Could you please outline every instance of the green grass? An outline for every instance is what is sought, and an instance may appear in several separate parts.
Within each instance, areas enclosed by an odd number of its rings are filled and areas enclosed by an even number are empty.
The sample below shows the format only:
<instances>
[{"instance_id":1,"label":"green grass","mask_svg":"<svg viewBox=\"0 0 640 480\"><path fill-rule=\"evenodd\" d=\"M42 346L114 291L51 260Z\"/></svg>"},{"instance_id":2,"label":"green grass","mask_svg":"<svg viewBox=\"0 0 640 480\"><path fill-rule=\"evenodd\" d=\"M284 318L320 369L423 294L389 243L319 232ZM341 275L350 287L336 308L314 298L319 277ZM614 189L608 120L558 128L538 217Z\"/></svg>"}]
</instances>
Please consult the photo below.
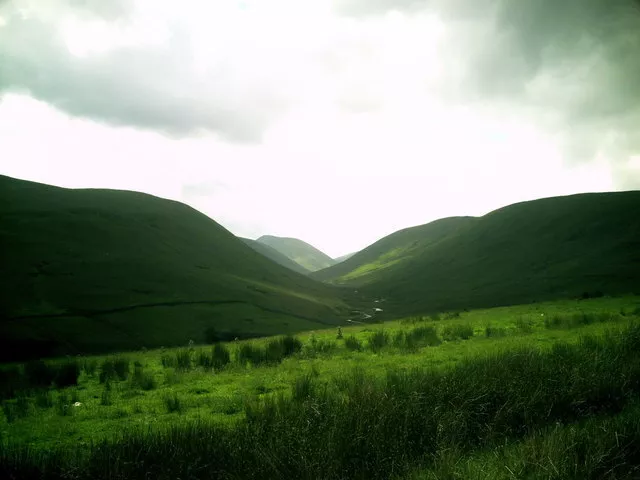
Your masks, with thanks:
<instances>
[{"instance_id":1,"label":"green grass","mask_svg":"<svg viewBox=\"0 0 640 480\"><path fill-rule=\"evenodd\" d=\"M413 480L439 480L443 479L458 480L504 480L518 478L570 480L599 479L631 479L640 477L640 408L635 404L616 415L596 417L576 424L566 425L559 424L537 431L520 441L466 456L455 451L444 453L435 459L434 466L425 471L417 471L409 477Z\"/></svg>"},{"instance_id":2,"label":"green grass","mask_svg":"<svg viewBox=\"0 0 640 480\"><path fill-rule=\"evenodd\" d=\"M463 312L453 316L444 311L436 317L412 317L382 324L343 328L343 339L336 339L336 330L207 346L132 352L115 356L76 359L82 369L76 386L64 388L33 386L3 401L4 420L0 419L0 469L26 471L45 462L52 473L87 460L79 470L99 478L114 478L106 458L126 478L137 478L145 467L157 478L175 478L178 468L213 469L211 479L230 471L239 478L251 478L252 472L261 472L266 479L286 475L298 478L387 478L391 475L433 475L446 470L456 476L462 462L481 465L486 447L509 452L532 439L546 436L556 424L571 425L596 415L613 416L625 411L640 391L635 341L640 337L637 328L618 334L637 320L638 297L559 302ZM191 360L185 369L163 364L163 360L186 352ZM2 368L18 376L17 385L25 381L25 367L12 365ZM200 356L223 359L217 368L197 361ZM445 332L470 330L474 335L445 339ZM572 323L577 314L592 316L600 321ZM549 329L544 320L556 317L567 320ZM256 353L255 363L240 353L249 346ZM53 368L69 360L44 362ZM100 383L101 371L114 371ZM489 326L500 335L485 335ZM371 338L385 338L373 347ZM455 450L455 458L444 455Z\"/></svg>"},{"instance_id":3,"label":"green grass","mask_svg":"<svg viewBox=\"0 0 640 480\"><path fill-rule=\"evenodd\" d=\"M323 285L277 264L256 252L210 218L183 204L136 192L93 189L76 190L66 189L0 176L0 243L8 254L3 259L3 274L0 280L0 360L4 361L70 354L100 353L187 344L191 340L201 344L213 326L222 340L289 333L335 325L347 310L340 290Z\"/></svg>"},{"instance_id":4,"label":"green grass","mask_svg":"<svg viewBox=\"0 0 640 480\"><path fill-rule=\"evenodd\" d=\"M347 260L327 269L313 273L311 277L327 282L358 288L360 294L387 299L383 309L391 311L393 315L530 303L569 297L587 299L604 295L640 293L640 192L628 192L584 194L544 199L510 205L478 218L458 217L442 219L428 224L399 231L378 241Z\"/></svg>"}]
</instances>

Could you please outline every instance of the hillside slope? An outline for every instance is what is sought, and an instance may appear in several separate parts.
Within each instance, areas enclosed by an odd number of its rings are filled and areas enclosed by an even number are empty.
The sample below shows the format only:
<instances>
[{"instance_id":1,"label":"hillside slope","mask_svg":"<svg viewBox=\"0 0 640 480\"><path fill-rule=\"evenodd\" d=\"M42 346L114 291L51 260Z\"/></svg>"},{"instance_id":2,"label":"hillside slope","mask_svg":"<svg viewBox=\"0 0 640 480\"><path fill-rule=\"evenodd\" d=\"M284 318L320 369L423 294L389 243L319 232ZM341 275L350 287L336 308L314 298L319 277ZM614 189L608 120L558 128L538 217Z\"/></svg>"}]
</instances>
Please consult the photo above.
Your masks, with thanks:
<instances>
[{"instance_id":1,"label":"hillside slope","mask_svg":"<svg viewBox=\"0 0 640 480\"><path fill-rule=\"evenodd\" d=\"M301 330L335 322L345 307L333 289L283 267L260 255L214 221L188 206L137 192L93 189L71 190L0 176L0 243L2 274L0 289L0 349L4 358L30 353L45 355L75 352L93 352L164 345L186 344L191 338L197 342L205 340L207 329L213 328L228 335L247 336Z\"/></svg>"},{"instance_id":2,"label":"hillside slope","mask_svg":"<svg viewBox=\"0 0 640 480\"><path fill-rule=\"evenodd\" d=\"M336 263L344 262L346 260L350 258L358 252L353 252L345 255L343 255L334 259Z\"/></svg>"},{"instance_id":3,"label":"hillside slope","mask_svg":"<svg viewBox=\"0 0 640 480\"><path fill-rule=\"evenodd\" d=\"M332 258L311 245L301 240L294 238L266 235L257 239L258 242L269 246L280 252L306 269L312 272L328 267L337 263Z\"/></svg>"},{"instance_id":4,"label":"hillside slope","mask_svg":"<svg viewBox=\"0 0 640 480\"><path fill-rule=\"evenodd\" d=\"M428 224L404 229L387 236L348 258L344 261L322 270L312 273L310 277L326 282L340 284L352 284L363 285L378 279L384 270L388 270L402 268L404 263L411 261L427 248L471 224L476 219L472 217L452 217L435 221Z\"/></svg>"},{"instance_id":5,"label":"hillside slope","mask_svg":"<svg viewBox=\"0 0 640 480\"><path fill-rule=\"evenodd\" d=\"M288 257L266 244L251 239L239 237L243 242L259 253L277 263L285 267L304 275L310 274L310 271Z\"/></svg>"},{"instance_id":6,"label":"hillside slope","mask_svg":"<svg viewBox=\"0 0 640 480\"><path fill-rule=\"evenodd\" d=\"M524 303L557 298L580 296L584 293L602 292L606 294L640 293L640 191L585 194L543 199L511 205L492 212L469 223L458 230L431 244L420 245L407 253L407 259L382 269L362 253L336 267L354 262L348 272L330 269L315 274L316 278L352 285L360 285L362 291L390 299L396 313L407 313ZM396 244L387 245L387 251L392 251ZM385 257L380 251L376 258ZM368 273L354 276L353 272ZM435 221L424 228L437 225Z\"/></svg>"}]
</instances>

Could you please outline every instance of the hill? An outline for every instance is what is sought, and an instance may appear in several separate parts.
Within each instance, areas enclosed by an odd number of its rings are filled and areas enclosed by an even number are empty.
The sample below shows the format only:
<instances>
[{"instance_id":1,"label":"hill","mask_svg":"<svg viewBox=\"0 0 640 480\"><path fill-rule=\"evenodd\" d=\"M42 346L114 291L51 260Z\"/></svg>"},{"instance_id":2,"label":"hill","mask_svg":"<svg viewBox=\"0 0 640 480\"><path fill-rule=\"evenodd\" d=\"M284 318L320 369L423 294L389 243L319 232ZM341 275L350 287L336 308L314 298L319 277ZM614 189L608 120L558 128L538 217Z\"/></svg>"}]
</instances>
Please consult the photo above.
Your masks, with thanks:
<instances>
[{"instance_id":1,"label":"hill","mask_svg":"<svg viewBox=\"0 0 640 480\"><path fill-rule=\"evenodd\" d=\"M312 273L311 277L322 281L339 284L352 284L363 285L378 279L384 269L401 267L403 263L411 261L423 251L435 243L452 234L474 221L475 217L452 217L435 221L428 224L404 229L385 237L343 261L325 269Z\"/></svg>"},{"instance_id":2,"label":"hill","mask_svg":"<svg viewBox=\"0 0 640 480\"><path fill-rule=\"evenodd\" d=\"M306 269L312 272L326 268L337 263L332 258L311 245L301 240L295 238L281 237L266 235L257 239L258 242L269 246L280 252Z\"/></svg>"},{"instance_id":3,"label":"hill","mask_svg":"<svg viewBox=\"0 0 640 480\"><path fill-rule=\"evenodd\" d=\"M336 263L340 263L352 257L357 252L353 252L336 258L334 259Z\"/></svg>"},{"instance_id":4,"label":"hill","mask_svg":"<svg viewBox=\"0 0 640 480\"><path fill-rule=\"evenodd\" d=\"M260 255L214 221L187 205L136 192L94 189L72 190L0 176L0 248L3 273L0 288L0 349L3 358L83 352L97 352L205 341L216 336L243 337L302 330L335 323L346 307L333 289L283 267Z\"/></svg>"},{"instance_id":5,"label":"hill","mask_svg":"<svg viewBox=\"0 0 640 480\"><path fill-rule=\"evenodd\" d=\"M410 313L535 302L549 299L606 294L640 293L640 191L626 192L584 194L544 199L510 205L478 218L456 218L444 219L390 235L346 261L329 269L313 274L315 278L339 284L356 285L367 294L386 297L396 313Z\"/></svg>"},{"instance_id":6,"label":"hill","mask_svg":"<svg viewBox=\"0 0 640 480\"><path fill-rule=\"evenodd\" d=\"M275 249L266 244L251 239L239 237L243 242L259 253L277 263L301 274L306 275L311 272Z\"/></svg>"}]
</instances>

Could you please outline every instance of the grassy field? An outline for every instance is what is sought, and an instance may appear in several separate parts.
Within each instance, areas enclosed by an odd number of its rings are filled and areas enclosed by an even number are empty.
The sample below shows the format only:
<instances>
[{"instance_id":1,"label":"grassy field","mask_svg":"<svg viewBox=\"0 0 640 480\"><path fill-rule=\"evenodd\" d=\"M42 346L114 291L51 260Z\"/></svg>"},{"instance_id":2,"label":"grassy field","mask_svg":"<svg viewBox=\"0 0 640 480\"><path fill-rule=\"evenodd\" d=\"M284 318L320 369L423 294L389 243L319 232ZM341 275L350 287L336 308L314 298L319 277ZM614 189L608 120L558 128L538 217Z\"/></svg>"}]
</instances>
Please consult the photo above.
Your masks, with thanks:
<instances>
[{"instance_id":1,"label":"grassy field","mask_svg":"<svg viewBox=\"0 0 640 480\"><path fill-rule=\"evenodd\" d=\"M404 318L391 322L343 328L339 339L335 329L315 331L294 337L276 337L208 346L186 345L182 348L127 352L101 357L77 357L2 366L2 419L0 425L0 475L24 479L32 476L82 478L315 478L636 478L640 455L638 440L640 380L639 297L604 298L580 301L574 300Z\"/></svg>"},{"instance_id":2,"label":"grassy field","mask_svg":"<svg viewBox=\"0 0 640 480\"><path fill-rule=\"evenodd\" d=\"M456 217L441 219L428 224L399 231L380 240L340 264L311 274L312 278L353 287L372 296L385 297L393 306L393 312L407 314L457 308L484 308L493 306L529 303L596 293L615 294L640 294L640 196L640 191L585 194L542 199L510 205L478 218Z\"/></svg>"}]
</instances>

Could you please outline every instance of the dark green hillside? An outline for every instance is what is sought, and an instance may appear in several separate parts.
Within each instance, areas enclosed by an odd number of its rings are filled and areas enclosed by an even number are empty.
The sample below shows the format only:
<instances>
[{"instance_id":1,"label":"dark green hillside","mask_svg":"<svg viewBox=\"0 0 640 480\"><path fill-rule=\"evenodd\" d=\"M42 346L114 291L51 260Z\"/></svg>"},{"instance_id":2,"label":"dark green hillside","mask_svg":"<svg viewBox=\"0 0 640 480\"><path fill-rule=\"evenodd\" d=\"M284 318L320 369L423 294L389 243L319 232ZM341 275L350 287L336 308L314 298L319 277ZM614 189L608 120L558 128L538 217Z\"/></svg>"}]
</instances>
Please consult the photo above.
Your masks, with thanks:
<instances>
[{"instance_id":1,"label":"dark green hillside","mask_svg":"<svg viewBox=\"0 0 640 480\"><path fill-rule=\"evenodd\" d=\"M301 240L295 238L281 237L266 235L257 239L257 241L263 244L268 245L302 266L306 269L312 272L334 265L336 261L313 246Z\"/></svg>"},{"instance_id":2,"label":"dark green hillside","mask_svg":"<svg viewBox=\"0 0 640 480\"><path fill-rule=\"evenodd\" d=\"M310 273L310 271L273 248L266 244L247 238L239 238L245 243L257 252L279 264L299 273L306 275Z\"/></svg>"},{"instance_id":3,"label":"dark green hillside","mask_svg":"<svg viewBox=\"0 0 640 480\"><path fill-rule=\"evenodd\" d=\"M375 281L383 271L398 268L403 268L404 262L410 262L423 251L450 235L454 234L474 221L475 217L453 217L435 221L428 224L404 229L385 237L340 263L325 269L312 273L311 277L323 281L339 284L348 284L352 283L360 285Z\"/></svg>"},{"instance_id":4,"label":"dark green hillside","mask_svg":"<svg viewBox=\"0 0 640 480\"><path fill-rule=\"evenodd\" d=\"M422 245L407 253L408 259L385 268L380 268L362 252L342 265L362 259L356 268L340 276L327 279L355 285L367 285L362 291L387 297L394 306L394 311L413 312L534 302L546 299L572 297L602 293L609 294L640 292L640 191L586 194L544 199L516 204L491 212L436 242ZM399 248L396 243L389 243L387 253ZM366 275L348 275L354 272L370 272ZM385 257L381 250L376 258ZM424 227L435 226L438 221Z\"/></svg>"},{"instance_id":5,"label":"dark green hillside","mask_svg":"<svg viewBox=\"0 0 640 480\"><path fill-rule=\"evenodd\" d=\"M35 349L41 354L103 351L204 341L206 330L213 328L228 335L244 336L301 330L336 321L344 306L332 289L274 263L256 252L214 221L184 204L130 191L65 189L0 176L0 236L2 275L0 294L0 334L3 357L24 356Z\"/></svg>"}]
</instances>

